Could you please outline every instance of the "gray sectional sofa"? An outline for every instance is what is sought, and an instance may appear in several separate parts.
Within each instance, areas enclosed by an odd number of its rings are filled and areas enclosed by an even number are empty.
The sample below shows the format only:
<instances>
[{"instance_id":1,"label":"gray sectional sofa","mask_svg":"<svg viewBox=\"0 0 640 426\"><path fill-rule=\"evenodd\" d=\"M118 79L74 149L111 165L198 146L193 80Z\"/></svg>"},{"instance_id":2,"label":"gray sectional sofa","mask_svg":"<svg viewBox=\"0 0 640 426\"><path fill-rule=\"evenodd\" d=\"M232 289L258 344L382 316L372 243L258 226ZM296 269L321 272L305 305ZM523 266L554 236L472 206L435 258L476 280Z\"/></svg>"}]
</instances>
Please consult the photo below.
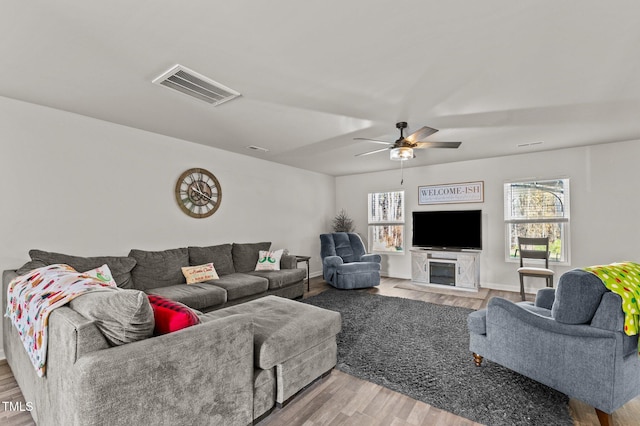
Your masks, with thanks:
<instances>
[{"instance_id":1,"label":"gray sectional sofa","mask_svg":"<svg viewBox=\"0 0 640 426\"><path fill-rule=\"evenodd\" d=\"M268 295L274 295L293 299L303 296L305 271L297 268L295 256L283 254L279 271L254 271L260 250L269 250L271 242L259 243L245 243L223 244L206 247L189 247L155 251L132 249L127 257L106 256L96 257L81 257L38 250L30 250L31 261L17 270L17 274L23 274L35 268L57 263L67 264L81 272L98 267L106 263L110 268L119 288L142 290L148 294L155 294L184 304L203 313ZM180 267L200 265L213 262L220 279L219 280L187 285Z\"/></svg>"},{"instance_id":2,"label":"gray sectional sofa","mask_svg":"<svg viewBox=\"0 0 640 426\"><path fill-rule=\"evenodd\" d=\"M341 326L341 314L287 299L302 296L304 271L297 270L294 256L283 256L280 271L255 272L258 250L269 249L269 242L181 248L155 252L132 249L129 256L84 258L34 250L30 251L32 260L20 269L3 272L3 311L6 307L6 293L9 282L20 274L46 264L67 263L82 272L108 263L116 282L122 289L88 293L53 311L49 318L49 336L46 377L38 377L10 320L3 317L4 350L9 364L26 400L33 403L32 416L38 425L220 424L225 425L248 425L269 414L276 404L284 405L303 388L332 369L336 363L336 336ZM154 319L145 294L155 294L181 302L199 311L200 324L160 336L141 335L131 331ZM181 266L204 264L213 261L221 280L187 285L177 272Z\"/></svg>"}]
</instances>

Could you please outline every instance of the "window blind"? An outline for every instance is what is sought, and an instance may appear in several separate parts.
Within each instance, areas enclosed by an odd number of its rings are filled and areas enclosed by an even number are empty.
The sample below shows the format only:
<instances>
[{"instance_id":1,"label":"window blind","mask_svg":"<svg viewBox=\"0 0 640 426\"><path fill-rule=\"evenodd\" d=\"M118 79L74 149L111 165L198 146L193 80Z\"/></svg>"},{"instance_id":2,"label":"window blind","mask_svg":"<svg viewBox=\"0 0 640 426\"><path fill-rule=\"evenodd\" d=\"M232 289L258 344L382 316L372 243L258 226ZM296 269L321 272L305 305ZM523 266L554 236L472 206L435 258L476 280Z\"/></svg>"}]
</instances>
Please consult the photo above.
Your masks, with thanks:
<instances>
[{"instance_id":1,"label":"window blind","mask_svg":"<svg viewBox=\"0 0 640 426\"><path fill-rule=\"evenodd\" d=\"M569 179L555 179L557 180L530 181L506 183L504 187L505 205L505 221L509 223L522 222L567 222L569 218Z\"/></svg>"}]
</instances>

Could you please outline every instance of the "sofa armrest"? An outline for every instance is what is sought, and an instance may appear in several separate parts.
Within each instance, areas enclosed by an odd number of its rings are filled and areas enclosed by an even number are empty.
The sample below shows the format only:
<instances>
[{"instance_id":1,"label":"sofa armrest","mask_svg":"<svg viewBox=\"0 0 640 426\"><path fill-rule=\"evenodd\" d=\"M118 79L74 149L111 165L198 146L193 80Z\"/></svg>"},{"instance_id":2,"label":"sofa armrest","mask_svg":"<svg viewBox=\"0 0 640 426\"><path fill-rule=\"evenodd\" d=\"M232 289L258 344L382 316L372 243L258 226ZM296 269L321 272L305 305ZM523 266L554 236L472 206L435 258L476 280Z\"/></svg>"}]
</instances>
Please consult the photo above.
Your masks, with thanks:
<instances>
[{"instance_id":1,"label":"sofa armrest","mask_svg":"<svg viewBox=\"0 0 640 426\"><path fill-rule=\"evenodd\" d=\"M370 262L381 263L381 256L378 254L366 254L362 256L360 260L362 262Z\"/></svg>"},{"instance_id":2,"label":"sofa armrest","mask_svg":"<svg viewBox=\"0 0 640 426\"><path fill-rule=\"evenodd\" d=\"M234 315L187 328L177 332L91 353L80 358L67 374L75 383L73 395L67 396L73 402L76 424L92 425L105 424L251 424L253 417L253 323L250 315Z\"/></svg>"},{"instance_id":3,"label":"sofa armrest","mask_svg":"<svg viewBox=\"0 0 640 426\"><path fill-rule=\"evenodd\" d=\"M555 289L551 288L543 288L538 290L536 294L535 302L535 306L540 307L551 310L555 299Z\"/></svg>"},{"instance_id":4,"label":"sofa armrest","mask_svg":"<svg viewBox=\"0 0 640 426\"><path fill-rule=\"evenodd\" d=\"M587 324L569 324L559 323L552 318L541 315L524 308L513 302L499 297L495 297L489 300L487 307L487 330L489 331L492 326L510 326L515 322L512 320L518 320L531 326L548 332L577 337L600 338L612 338L614 333L610 331L595 328ZM505 311L507 319L503 319L505 315L498 316L494 314L499 310Z\"/></svg>"},{"instance_id":5,"label":"sofa armrest","mask_svg":"<svg viewBox=\"0 0 640 426\"><path fill-rule=\"evenodd\" d=\"M296 269L297 267L297 260L295 255L287 254L282 255L282 256L280 260L280 268L283 269Z\"/></svg>"}]
</instances>

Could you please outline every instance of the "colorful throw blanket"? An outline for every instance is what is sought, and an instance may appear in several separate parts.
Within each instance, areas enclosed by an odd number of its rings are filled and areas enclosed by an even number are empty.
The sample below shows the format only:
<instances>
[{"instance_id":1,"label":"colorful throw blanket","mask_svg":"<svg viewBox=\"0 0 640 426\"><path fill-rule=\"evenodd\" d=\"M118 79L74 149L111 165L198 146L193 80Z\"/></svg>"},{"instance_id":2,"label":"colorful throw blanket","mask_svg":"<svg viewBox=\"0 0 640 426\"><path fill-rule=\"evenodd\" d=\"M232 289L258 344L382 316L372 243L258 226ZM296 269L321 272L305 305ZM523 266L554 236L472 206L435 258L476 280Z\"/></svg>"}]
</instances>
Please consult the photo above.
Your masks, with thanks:
<instances>
[{"instance_id":1,"label":"colorful throw blanket","mask_svg":"<svg viewBox=\"0 0 640 426\"><path fill-rule=\"evenodd\" d=\"M53 309L62 306L74 298L86 292L107 287L115 287L115 283L111 278L107 265L85 273L80 273L68 265L55 264L36 269L11 281L7 291L7 308L5 316L10 318L17 330L25 348L36 370L38 376L42 377L46 374L47 332L48 318Z\"/></svg>"},{"instance_id":2,"label":"colorful throw blanket","mask_svg":"<svg viewBox=\"0 0 640 426\"><path fill-rule=\"evenodd\" d=\"M627 262L609 264L584 268L585 270L594 274L599 277L607 288L622 297L622 309L625 315L624 330L627 335L633 335L638 334L640 328L638 323L640 319L640 264Z\"/></svg>"}]
</instances>

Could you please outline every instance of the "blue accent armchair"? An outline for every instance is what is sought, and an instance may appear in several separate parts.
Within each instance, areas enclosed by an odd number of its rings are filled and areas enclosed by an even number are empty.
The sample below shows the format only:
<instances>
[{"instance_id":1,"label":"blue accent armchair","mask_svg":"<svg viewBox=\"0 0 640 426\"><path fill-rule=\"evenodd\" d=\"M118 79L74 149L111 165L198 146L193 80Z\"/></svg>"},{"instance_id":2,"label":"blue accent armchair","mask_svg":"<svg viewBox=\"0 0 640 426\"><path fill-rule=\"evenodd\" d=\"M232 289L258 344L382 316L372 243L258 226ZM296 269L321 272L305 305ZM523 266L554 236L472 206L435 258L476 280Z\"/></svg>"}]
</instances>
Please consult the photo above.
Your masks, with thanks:
<instances>
[{"instance_id":1,"label":"blue accent armchair","mask_svg":"<svg viewBox=\"0 0 640 426\"><path fill-rule=\"evenodd\" d=\"M321 245L321 255L323 266L323 276L326 282L334 287L342 289L354 289L378 286L380 282L381 256L377 254L366 254L363 242L359 235L355 233L336 232L336 233L320 235Z\"/></svg>"},{"instance_id":2,"label":"blue accent armchair","mask_svg":"<svg viewBox=\"0 0 640 426\"><path fill-rule=\"evenodd\" d=\"M624 317L621 297L608 290L597 276L583 270L576 269L563 274L556 289L544 288L538 291L535 302L514 302L498 297L491 298L486 308L472 313L468 317L468 326L470 334L470 349L479 368L484 357L594 407L602 425L612 424L611 413L640 394L640 359L638 355L638 336L627 336L624 331Z\"/></svg>"}]
</instances>

